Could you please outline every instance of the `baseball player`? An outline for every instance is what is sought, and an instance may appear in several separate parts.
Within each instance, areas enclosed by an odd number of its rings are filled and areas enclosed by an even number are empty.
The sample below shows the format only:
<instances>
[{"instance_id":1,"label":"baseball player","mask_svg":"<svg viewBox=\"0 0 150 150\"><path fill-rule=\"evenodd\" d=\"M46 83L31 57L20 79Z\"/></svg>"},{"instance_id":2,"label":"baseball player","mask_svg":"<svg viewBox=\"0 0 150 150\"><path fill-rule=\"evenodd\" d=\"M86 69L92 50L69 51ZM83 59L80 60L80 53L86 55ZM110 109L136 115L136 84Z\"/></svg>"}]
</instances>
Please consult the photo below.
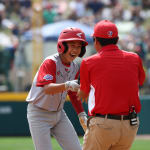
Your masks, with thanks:
<instances>
[{"instance_id":1,"label":"baseball player","mask_svg":"<svg viewBox=\"0 0 150 150\"><path fill-rule=\"evenodd\" d=\"M118 38L118 30L115 24L108 20L102 20L95 25L93 34L94 46L97 52L95 55L86 58L82 60L80 68L80 89L78 92L79 99L80 98L86 99L88 96L88 112L90 117L87 125L88 127L84 136L83 150L129 150L133 142L137 132L139 124L139 121L137 115L141 110L141 106L139 98L139 86L142 85L145 79L145 73L143 67L142 62L140 58L137 54L118 49L120 48L117 46Z\"/></svg>"},{"instance_id":2,"label":"baseball player","mask_svg":"<svg viewBox=\"0 0 150 150\"><path fill-rule=\"evenodd\" d=\"M51 141L51 135L54 136L62 148L64 150L81 150L80 141L79 143L78 137L71 123L63 109L64 103L66 99L67 94L68 94L73 105L79 117L82 126L84 127L86 123L86 114L83 109L82 104L77 98L76 93L79 87L75 79L77 79L79 72L79 66L73 61L77 57L81 57L85 54L86 50L86 46L88 44L85 38L85 35L82 30L74 27L70 27L63 30L60 34L58 40L57 47L58 53L47 57L41 65L35 76L33 81L32 86L28 95L26 101L29 102L27 110L27 117L31 134L34 144L36 150L52 150Z\"/></svg>"}]
</instances>

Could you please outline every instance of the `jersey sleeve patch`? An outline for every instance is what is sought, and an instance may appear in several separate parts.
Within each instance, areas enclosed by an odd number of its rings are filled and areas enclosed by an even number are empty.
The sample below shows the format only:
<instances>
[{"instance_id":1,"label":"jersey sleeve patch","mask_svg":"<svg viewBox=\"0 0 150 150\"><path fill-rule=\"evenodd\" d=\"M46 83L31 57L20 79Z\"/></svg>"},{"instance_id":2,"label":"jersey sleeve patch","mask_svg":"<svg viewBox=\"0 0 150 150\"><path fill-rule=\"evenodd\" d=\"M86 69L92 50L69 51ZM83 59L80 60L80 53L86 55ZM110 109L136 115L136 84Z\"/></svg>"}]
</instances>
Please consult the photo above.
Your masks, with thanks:
<instances>
[{"instance_id":1,"label":"jersey sleeve patch","mask_svg":"<svg viewBox=\"0 0 150 150\"><path fill-rule=\"evenodd\" d=\"M53 76L50 74L48 74L46 75L42 78L48 81L49 80L53 80Z\"/></svg>"}]
</instances>

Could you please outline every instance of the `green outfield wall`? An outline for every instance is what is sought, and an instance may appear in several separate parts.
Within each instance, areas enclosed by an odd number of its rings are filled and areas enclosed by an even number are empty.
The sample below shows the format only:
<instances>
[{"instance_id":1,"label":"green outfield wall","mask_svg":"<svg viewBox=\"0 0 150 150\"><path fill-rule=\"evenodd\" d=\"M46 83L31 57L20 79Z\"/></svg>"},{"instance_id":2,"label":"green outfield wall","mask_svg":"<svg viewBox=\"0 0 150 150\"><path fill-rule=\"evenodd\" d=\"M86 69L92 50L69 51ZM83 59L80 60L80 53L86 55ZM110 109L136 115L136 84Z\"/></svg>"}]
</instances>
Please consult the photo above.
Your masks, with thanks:
<instances>
[{"instance_id":1,"label":"green outfield wall","mask_svg":"<svg viewBox=\"0 0 150 150\"><path fill-rule=\"evenodd\" d=\"M26 114L27 102L26 104L25 99L27 95L27 93L10 93L5 93L0 94L0 136L26 136L30 135ZM141 99L142 109L140 115L139 113L140 122L140 126L138 132L138 134L150 134L150 96L142 96ZM72 106L72 105L68 99L67 98L66 104L65 102L64 108L74 127L79 136L84 134L84 133L79 123L79 121L76 113ZM87 104L85 103L83 103L86 113L87 111Z\"/></svg>"}]
</instances>

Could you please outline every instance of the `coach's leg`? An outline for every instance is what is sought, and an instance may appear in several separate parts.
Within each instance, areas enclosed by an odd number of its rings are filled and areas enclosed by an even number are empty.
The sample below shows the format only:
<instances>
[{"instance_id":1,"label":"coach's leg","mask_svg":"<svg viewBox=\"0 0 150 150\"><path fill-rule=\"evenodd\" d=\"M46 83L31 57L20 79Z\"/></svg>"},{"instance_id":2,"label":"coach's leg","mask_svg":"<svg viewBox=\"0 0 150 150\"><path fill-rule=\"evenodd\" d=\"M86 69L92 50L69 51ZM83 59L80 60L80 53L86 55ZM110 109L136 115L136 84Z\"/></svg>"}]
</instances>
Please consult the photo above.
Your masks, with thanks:
<instances>
[{"instance_id":1,"label":"coach's leg","mask_svg":"<svg viewBox=\"0 0 150 150\"><path fill-rule=\"evenodd\" d=\"M81 150L81 146L77 135L73 126L67 116L65 112L64 111L63 109L61 112L60 119L56 126L52 129L52 133L53 135L56 139L60 145L63 149L64 150Z\"/></svg>"},{"instance_id":2,"label":"coach's leg","mask_svg":"<svg viewBox=\"0 0 150 150\"><path fill-rule=\"evenodd\" d=\"M138 119L138 124L134 126L131 126L129 120L125 120L123 121L122 119L121 124L122 132L120 140L118 141L116 145L112 146L111 150L130 150L131 147L133 143L137 133L139 125L139 121Z\"/></svg>"},{"instance_id":3,"label":"coach's leg","mask_svg":"<svg viewBox=\"0 0 150 150\"><path fill-rule=\"evenodd\" d=\"M110 147L115 143L116 143L120 136L119 129L120 131L119 125L118 127L119 122L111 119L97 117L93 117L95 118L90 119L88 128L84 136L83 146L83 150L110 150Z\"/></svg>"},{"instance_id":4,"label":"coach's leg","mask_svg":"<svg viewBox=\"0 0 150 150\"><path fill-rule=\"evenodd\" d=\"M39 108L37 108L31 104L29 104L28 109L28 111L27 116L30 130L32 138L34 144L35 150L52 150L51 142L50 129L50 125L48 123L47 118L47 114L45 117L45 112L41 111L41 113Z\"/></svg>"}]
</instances>

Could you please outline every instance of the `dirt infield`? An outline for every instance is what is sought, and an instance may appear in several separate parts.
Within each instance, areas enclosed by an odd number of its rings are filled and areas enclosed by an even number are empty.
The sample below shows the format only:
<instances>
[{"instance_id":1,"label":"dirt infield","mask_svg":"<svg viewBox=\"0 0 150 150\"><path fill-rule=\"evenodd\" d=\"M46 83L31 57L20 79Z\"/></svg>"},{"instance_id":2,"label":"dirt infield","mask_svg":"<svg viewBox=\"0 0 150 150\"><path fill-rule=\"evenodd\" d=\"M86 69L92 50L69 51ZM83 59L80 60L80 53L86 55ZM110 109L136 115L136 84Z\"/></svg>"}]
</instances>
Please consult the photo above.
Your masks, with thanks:
<instances>
[{"instance_id":1,"label":"dirt infield","mask_svg":"<svg viewBox=\"0 0 150 150\"><path fill-rule=\"evenodd\" d=\"M136 139L143 139L150 140L150 135L146 135L148 134L144 135L138 135L137 134Z\"/></svg>"}]
</instances>

